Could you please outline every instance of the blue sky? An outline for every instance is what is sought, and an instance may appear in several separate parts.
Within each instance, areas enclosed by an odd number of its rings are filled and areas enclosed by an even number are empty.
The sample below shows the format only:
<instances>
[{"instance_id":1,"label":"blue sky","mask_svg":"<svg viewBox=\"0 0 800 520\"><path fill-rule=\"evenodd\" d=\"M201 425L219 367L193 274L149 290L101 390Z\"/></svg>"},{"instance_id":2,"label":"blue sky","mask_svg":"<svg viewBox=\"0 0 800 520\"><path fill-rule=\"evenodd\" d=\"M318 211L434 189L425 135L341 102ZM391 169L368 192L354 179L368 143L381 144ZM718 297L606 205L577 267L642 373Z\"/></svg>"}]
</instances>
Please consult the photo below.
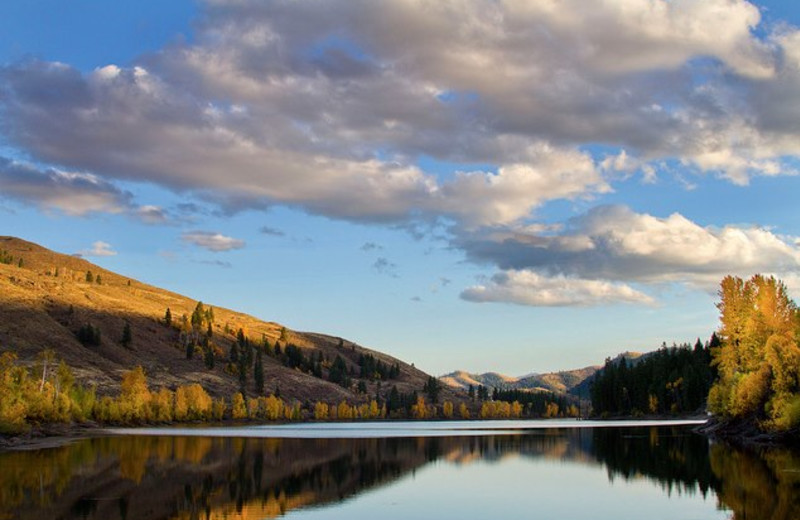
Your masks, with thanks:
<instances>
[{"instance_id":1,"label":"blue sky","mask_svg":"<svg viewBox=\"0 0 800 520\"><path fill-rule=\"evenodd\" d=\"M79 253L102 266L210 303L240 310L296 329L329 332L390 353L436 375L456 369L522 374L586 366L625 350L650 350L662 344L706 338L716 327L715 289L722 276L767 273L783 278L795 296L800 292L800 212L796 210L800 165L800 14L792 2L618 0L600 3L589 13L575 0L551 4L473 0L427 8L411 1L239 2L14 0L0 4L0 229L64 253Z\"/></svg>"}]
</instances>

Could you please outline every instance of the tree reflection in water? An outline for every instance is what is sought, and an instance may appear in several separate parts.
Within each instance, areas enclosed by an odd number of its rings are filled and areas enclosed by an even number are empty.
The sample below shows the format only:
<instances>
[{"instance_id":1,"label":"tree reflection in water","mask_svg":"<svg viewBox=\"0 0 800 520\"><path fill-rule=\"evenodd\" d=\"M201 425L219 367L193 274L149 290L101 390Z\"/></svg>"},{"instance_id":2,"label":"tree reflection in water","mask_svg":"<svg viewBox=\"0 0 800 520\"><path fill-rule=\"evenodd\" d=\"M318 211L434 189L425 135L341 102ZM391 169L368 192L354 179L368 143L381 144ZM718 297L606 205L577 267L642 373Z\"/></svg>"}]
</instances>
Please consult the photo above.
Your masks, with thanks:
<instances>
[{"instance_id":1,"label":"tree reflection in water","mask_svg":"<svg viewBox=\"0 0 800 520\"><path fill-rule=\"evenodd\" d=\"M60 448L0 453L0 519L164 519L273 518L295 509L338 502L368 489L386 485L432 462L443 460L465 466L477 460L502 462L508 456L561 460L606 467L610 480L646 478L658 483L668 494L714 493L735 520L795 520L800 518L800 453L785 450L747 451L709 442L684 427L670 428L614 428L534 430L522 435L467 437L360 439L283 439L179 437L111 437L83 440Z\"/></svg>"}]
</instances>

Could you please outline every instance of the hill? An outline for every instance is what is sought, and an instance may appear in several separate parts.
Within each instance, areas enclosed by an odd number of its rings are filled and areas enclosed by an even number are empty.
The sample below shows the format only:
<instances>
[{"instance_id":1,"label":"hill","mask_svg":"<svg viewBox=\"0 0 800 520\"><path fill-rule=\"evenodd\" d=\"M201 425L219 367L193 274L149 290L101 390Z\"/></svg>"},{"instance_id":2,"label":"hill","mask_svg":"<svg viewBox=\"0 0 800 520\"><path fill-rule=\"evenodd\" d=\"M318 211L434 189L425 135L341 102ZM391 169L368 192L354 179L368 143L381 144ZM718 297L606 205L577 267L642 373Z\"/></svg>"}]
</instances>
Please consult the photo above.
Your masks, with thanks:
<instances>
[{"instance_id":1,"label":"hill","mask_svg":"<svg viewBox=\"0 0 800 520\"><path fill-rule=\"evenodd\" d=\"M560 393L568 393L590 377L598 370L601 366L592 366L573 370L541 374L535 374L519 377L508 376L492 372L480 374L472 374L462 371L456 371L439 378L445 386L461 390L467 389L471 384L474 388L480 385L491 389L495 388L513 390L546 391Z\"/></svg>"},{"instance_id":2,"label":"hill","mask_svg":"<svg viewBox=\"0 0 800 520\"><path fill-rule=\"evenodd\" d=\"M385 354L330 335L290 330L279 324L221 307L213 307L208 348L213 352L214 368L207 368L201 348L188 347L193 357L187 359L187 345L202 342L209 332L206 323L200 331L187 325L198 304L195 300L104 269L79 257L61 254L15 237L0 237L0 352L15 351L23 363L31 363L44 349L49 349L71 366L79 381L96 385L99 394L116 393L123 373L140 364L144 368L151 388L169 387L198 382L213 396L229 397L239 390L239 380L229 364L230 351L238 343L237 334L240 329L249 343L272 355L263 356L266 393L279 387L282 397L297 401L360 402L375 396L379 386L373 377L361 379L367 387L367 394L357 392L361 368L358 361L368 358L371 366L396 367L390 379L385 379L380 386L383 399L393 385L402 393L421 391L429 376L411 365ZM347 376L354 381L347 388L328 380L336 356L343 358ZM88 325L90 331L100 331L98 344L77 338ZM298 351L304 360L319 360L317 375L296 360ZM297 347L293 361L287 362L285 351L289 344ZM275 356L273 347L277 341L283 350L282 356ZM130 329L130 342L122 341L127 323ZM164 323L167 308L172 316L172 325ZM449 389L442 397L455 395Z\"/></svg>"}]
</instances>

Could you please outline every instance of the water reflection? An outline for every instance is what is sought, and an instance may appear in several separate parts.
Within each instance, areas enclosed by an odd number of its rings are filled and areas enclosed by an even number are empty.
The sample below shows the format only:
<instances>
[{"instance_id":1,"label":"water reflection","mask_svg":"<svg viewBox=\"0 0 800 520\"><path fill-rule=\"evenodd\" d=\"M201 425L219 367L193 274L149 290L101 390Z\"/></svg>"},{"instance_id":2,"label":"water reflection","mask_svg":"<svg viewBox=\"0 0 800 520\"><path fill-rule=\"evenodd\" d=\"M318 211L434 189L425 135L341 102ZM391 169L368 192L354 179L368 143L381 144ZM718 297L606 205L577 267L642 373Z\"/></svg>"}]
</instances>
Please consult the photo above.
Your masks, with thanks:
<instances>
[{"instance_id":1,"label":"water reflection","mask_svg":"<svg viewBox=\"0 0 800 520\"><path fill-rule=\"evenodd\" d=\"M735 520L792 520L800 518L800 454L780 449L755 453L712 444L685 428L597 428L539 430L520 435L463 437L364 439L283 439L179 437L114 437L83 440L61 448L0 454L0 519L199 519L274 518L299 509L336 503L370 489L379 489L433 463L469 467L477 463L503 465L508 459L558 461L606 469L610 482L640 481L643 476L658 485L668 494L714 494ZM565 485L565 495L579 493Z\"/></svg>"}]
</instances>

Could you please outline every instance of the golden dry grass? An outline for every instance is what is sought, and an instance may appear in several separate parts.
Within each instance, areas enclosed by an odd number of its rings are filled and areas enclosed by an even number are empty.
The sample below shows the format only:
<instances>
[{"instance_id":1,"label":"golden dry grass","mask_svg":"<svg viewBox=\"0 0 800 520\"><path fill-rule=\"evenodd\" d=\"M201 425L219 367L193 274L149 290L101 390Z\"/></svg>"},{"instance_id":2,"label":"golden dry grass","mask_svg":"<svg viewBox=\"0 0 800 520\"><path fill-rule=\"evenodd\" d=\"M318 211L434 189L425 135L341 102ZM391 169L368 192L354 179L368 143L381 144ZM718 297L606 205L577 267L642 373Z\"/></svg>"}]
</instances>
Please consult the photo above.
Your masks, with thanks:
<instances>
[{"instance_id":1,"label":"golden dry grass","mask_svg":"<svg viewBox=\"0 0 800 520\"><path fill-rule=\"evenodd\" d=\"M15 350L22 361L31 361L44 349L51 348L72 367L82 382L97 384L100 392L115 392L123 372L139 365L145 368L151 389L195 382L202 384L213 396L229 396L238 389L238 379L225 372L223 359L218 359L213 370L206 369L200 354L188 361L179 341L179 330L163 325L165 310L170 307L174 322L180 323L182 315L191 316L198 301L103 269L81 258L57 253L18 238L0 236L0 250L15 257L13 264L0 264L0 351ZM383 384L385 392L395 383L401 392L421 389L428 375L390 356L344 341L344 348L339 346L340 340L329 336L288 330L289 341L308 353L319 350L329 360L340 354L355 370L359 354L370 353L387 364L400 363L401 377ZM277 360L264 356L265 377L267 393L279 387L283 397L303 401L358 401L365 398L329 382L281 365ZM282 325L214 305L213 341L225 355L235 340L235 333L241 328L253 344L261 344L264 337L272 344L280 335ZM76 339L76 332L86 322L102 329L101 346L85 346ZM127 349L120 342L126 321L132 328L133 342ZM86 282L86 271L102 278L102 284ZM374 396L375 383L369 383L369 393ZM19 258L23 258L23 267L16 265Z\"/></svg>"}]
</instances>

